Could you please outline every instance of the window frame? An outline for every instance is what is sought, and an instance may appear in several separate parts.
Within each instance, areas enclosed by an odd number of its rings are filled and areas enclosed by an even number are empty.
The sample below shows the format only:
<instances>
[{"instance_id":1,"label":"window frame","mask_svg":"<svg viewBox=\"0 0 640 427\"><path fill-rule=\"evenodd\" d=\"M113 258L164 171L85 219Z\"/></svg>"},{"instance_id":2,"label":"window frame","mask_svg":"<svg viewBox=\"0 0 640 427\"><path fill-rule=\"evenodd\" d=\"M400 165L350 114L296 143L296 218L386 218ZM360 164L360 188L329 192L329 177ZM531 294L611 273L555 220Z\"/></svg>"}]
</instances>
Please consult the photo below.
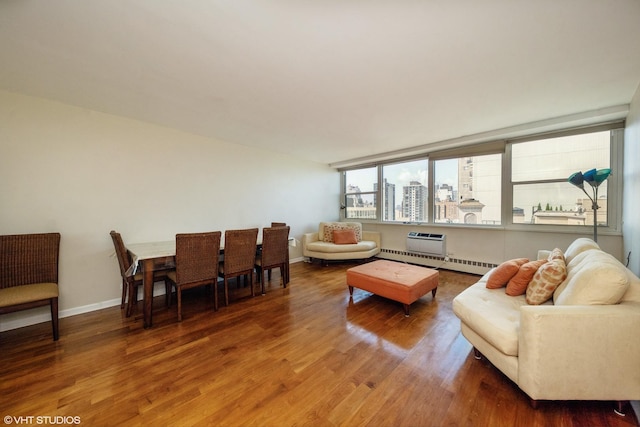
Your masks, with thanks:
<instances>
[{"instance_id":1,"label":"window frame","mask_svg":"<svg viewBox=\"0 0 640 427\"><path fill-rule=\"evenodd\" d=\"M578 135L603 131L610 131L610 166L612 173L602 185L607 185L607 207L606 211L608 224L604 226L598 226L598 233L607 234L621 234L622 214L622 190L620 173L615 172L623 170L624 134L624 122L618 122L611 123L549 133L514 139L507 141L505 149L505 156L508 160L504 162L503 189L508 189L503 196L503 216L508 220L504 222L508 229L514 230L580 234L587 232L588 236L593 229L592 225L565 225L518 223L513 223L513 201L514 187L519 185L532 184L557 183L563 181L558 179L546 179L527 181L512 182L512 148L514 144L558 137ZM576 200L582 194L576 187ZM583 172L589 169L589 165L585 165ZM565 182L569 183L567 175Z\"/></svg>"},{"instance_id":2,"label":"window frame","mask_svg":"<svg viewBox=\"0 0 640 427\"><path fill-rule=\"evenodd\" d=\"M598 232L604 234L621 234L622 214L622 179L624 143L624 121L618 120L601 124L528 135L521 137L487 142L418 154L412 156L386 159L378 162L354 165L338 169L341 175L340 184L341 211L340 220L355 220L365 223L397 225L424 225L432 227L446 227L492 229L580 234L589 234L588 230L592 226L576 225L528 224L513 222L513 191L514 185L511 180L512 150L513 144L563 136L583 134L607 130L611 131L610 150L610 166L612 173L607 180L607 214L608 226L598 226ZM434 200L435 196L435 171L434 162L438 160L486 155L502 153L501 187L501 224L472 224L435 222ZM427 178L428 198L428 218L427 222L387 221L383 219L382 192L383 166L418 160L426 160L428 164ZM346 171L377 167L377 190L373 192L376 203L376 219L346 218ZM559 182L556 178L548 182ZM515 185L522 185L521 181Z\"/></svg>"},{"instance_id":3,"label":"window frame","mask_svg":"<svg viewBox=\"0 0 640 427\"><path fill-rule=\"evenodd\" d=\"M380 195L379 187L380 177L380 167L370 165L365 165L367 166L345 169L341 174L341 219L365 222L376 222L380 221L380 209L379 205ZM372 183L372 188L378 188L374 190L362 191L355 193L346 191L347 182L346 179L346 175L348 171L370 169L376 167L376 181ZM372 195L375 206L375 218L370 218L348 217L347 214L349 207L347 201L347 197L351 195Z\"/></svg>"}]
</instances>

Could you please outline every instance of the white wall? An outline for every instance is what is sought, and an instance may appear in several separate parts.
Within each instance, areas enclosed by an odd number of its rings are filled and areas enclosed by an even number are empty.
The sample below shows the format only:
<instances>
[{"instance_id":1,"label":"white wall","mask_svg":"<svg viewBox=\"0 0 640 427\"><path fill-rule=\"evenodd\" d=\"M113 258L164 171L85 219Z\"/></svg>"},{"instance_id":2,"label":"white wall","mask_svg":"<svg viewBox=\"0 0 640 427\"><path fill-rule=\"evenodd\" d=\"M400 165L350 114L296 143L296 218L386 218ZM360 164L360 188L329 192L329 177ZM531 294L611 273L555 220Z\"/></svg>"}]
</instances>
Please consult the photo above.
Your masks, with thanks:
<instances>
[{"instance_id":1,"label":"white wall","mask_svg":"<svg viewBox=\"0 0 640 427\"><path fill-rule=\"evenodd\" d=\"M630 251L629 267L635 274L640 275L640 220L638 214L640 210L640 85L631 102L629 114L626 121L625 138L625 150L624 154L625 164L623 175L623 222L624 250L625 258Z\"/></svg>"},{"instance_id":2,"label":"white wall","mask_svg":"<svg viewBox=\"0 0 640 427\"><path fill-rule=\"evenodd\" d=\"M317 229L318 222L338 217L339 174L329 167L280 154L210 139L150 124L35 98L0 91L0 234L10 234L59 231L62 235L60 269L60 303L61 317L119 303L121 280L109 233L112 228L122 233L125 243L173 239L176 233L268 226L271 221L286 221L291 227L291 235L299 239L302 234ZM34 310L0 316L0 331L20 326L35 316L41 321L48 320L47 309ZM300 246L292 249L291 258L301 257Z\"/></svg>"},{"instance_id":3,"label":"white wall","mask_svg":"<svg viewBox=\"0 0 640 427\"><path fill-rule=\"evenodd\" d=\"M445 234L447 241L447 252L454 261L444 262L440 259L424 259L404 256L388 255L383 252L381 257L476 274L485 274L491 267L458 262L460 260L497 265L506 260L514 258L525 257L531 259L536 259L538 250L558 248L565 250L577 237L593 237L589 230L582 234L549 232L528 232L496 228L441 226L425 226L394 224L363 224L364 229L381 232L382 249L394 251L406 252L406 236L411 231ZM622 237L618 235L608 235L598 234L598 243L601 248L621 260L622 256Z\"/></svg>"}]
</instances>

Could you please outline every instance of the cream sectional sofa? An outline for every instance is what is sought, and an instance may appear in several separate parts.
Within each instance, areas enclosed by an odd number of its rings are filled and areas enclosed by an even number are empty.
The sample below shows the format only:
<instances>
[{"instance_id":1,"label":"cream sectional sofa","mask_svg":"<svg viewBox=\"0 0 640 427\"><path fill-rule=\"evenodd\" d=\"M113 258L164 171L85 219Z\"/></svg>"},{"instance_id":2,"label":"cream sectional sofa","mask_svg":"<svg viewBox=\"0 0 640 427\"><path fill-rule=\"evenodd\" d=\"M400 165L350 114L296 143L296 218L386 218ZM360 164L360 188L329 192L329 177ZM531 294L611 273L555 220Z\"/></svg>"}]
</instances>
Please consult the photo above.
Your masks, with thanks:
<instances>
[{"instance_id":1,"label":"cream sectional sofa","mask_svg":"<svg viewBox=\"0 0 640 427\"><path fill-rule=\"evenodd\" d=\"M381 251L381 240L379 232L363 231L361 223L355 222L321 222L317 232L309 233L304 234L302 242L303 248L303 256L307 257L312 260L319 259L324 261L335 260L368 259L376 255ZM333 240L333 231L349 229L353 230L356 236L356 242L347 244L336 244Z\"/></svg>"},{"instance_id":2,"label":"cream sectional sofa","mask_svg":"<svg viewBox=\"0 0 640 427\"><path fill-rule=\"evenodd\" d=\"M629 400L640 400L640 279L612 256L602 251L592 239L580 238L573 242L564 252L567 276L554 291L552 299L540 305L528 305L524 295L510 296L505 293L505 288L487 289L486 284L494 269L483 276L480 280L453 299L453 311L461 321L461 333L473 346L478 358L483 355L526 393L535 408L538 400L596 400L617 401L616 412L621 412ZM540 251L537 258L545 258L550 251Z\"/></svg>"}]
</instances>

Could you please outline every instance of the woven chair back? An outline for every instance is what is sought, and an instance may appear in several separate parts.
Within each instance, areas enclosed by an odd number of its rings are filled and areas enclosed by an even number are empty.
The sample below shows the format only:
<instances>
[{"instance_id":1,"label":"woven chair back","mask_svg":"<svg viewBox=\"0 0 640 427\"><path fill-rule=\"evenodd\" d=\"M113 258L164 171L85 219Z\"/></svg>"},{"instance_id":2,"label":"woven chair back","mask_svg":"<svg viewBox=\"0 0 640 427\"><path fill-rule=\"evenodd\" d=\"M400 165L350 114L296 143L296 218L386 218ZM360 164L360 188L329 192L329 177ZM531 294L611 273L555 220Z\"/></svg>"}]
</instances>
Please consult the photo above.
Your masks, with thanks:
<instances>
[{"instance_id":1,"label":"woven chair back","mask_svg":"<svg viewBox=\"0 0 640 427\"><path fill-rule=\"evenodd\" d=\"M42 233L38 234L6 235L0 236L0 288L4 288L37 283L58 283L58 270L60 237L60 233Z\"/></svg>"},{"instance_id":2,"label":"woven chair back","mask_svg":"<svg viewBox=\"0 0 640 427\"><path fill-rule=\"evenodd\" d=\"M218 272L218 264L220 248L221 232L192 233L176 234L176 278L178 284L182 284L202 281L217 278Z\"/></svg>"},{"instance_id":3,"label":"woven chair back","mask_svg":"<svg viewBox=\"0 0 640 427\"><path fill-rule=\"evenodd\" d=\"M290 227L278 227L264 228L263 230L262 253L261 264L263 268L267 268L288 263L288 238Z\"/></svg>"},{"instance_id":4,"label":"woven chair back","mask_svg":"<svg viewBox=\"0 0 640 427\"><path fill-rule=\"evenodd\" d=\"M258 227L253 229L233 230L227 230L225 234L224 259L224 275L231 276L237 273L241 273L253 269L255 263L257 243Z\"/></svg>"},{"instance_id":5,"label":"woven chair back","mask_svg":"<svg viewBox=\"0 0 640 427\"><path fill-rule=\"evenodd\" d=\"M115 231L111 231L110 234L112 238L115 250L119 265L122 278L126 278L126 272L131 265L132 261L130 255L126 249L122 239L121 234Z\"/></svg>"}]
</instances>

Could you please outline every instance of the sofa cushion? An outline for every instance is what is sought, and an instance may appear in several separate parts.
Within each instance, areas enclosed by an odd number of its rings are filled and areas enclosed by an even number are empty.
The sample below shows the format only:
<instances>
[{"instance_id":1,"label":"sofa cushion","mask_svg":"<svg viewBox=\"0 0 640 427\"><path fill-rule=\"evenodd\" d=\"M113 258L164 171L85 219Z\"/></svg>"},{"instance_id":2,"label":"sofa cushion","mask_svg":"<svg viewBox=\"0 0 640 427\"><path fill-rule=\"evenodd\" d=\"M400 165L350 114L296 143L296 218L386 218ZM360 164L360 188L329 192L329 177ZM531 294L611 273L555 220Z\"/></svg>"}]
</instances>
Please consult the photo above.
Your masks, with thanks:
<instances>
[{"instance_id":1,"label":"sofa cushion","mask_svg":"<svg viewBox=\"0 0 640 427\"><path fill-rule=\"evenodd\" d=\"M625 271L629 282L629 286L627 290L619 302L633 302L640 303L640 279L631 271L625 267Z\"/></svg>"},{"instance_id":2,"label":"sofa cushion","mask_svg":"<svg viewBox=\"0 0 640 427\"><path fill-rule=\"evenodd\" d=\"M571 243L564 253L565 257L565 261L567 265L571 262L574 257L585 251L592 249L600 249L599 245L590 238L578 238Z\"/></svg>"},{"instance_id":3,"label":"sofa cushion","mask_svg":"<svg viewBox=\"0 0 640 427\"><path fill-rule=\"evenodd\" d=\"M480 281L466 289L453 299L453 311L459 319L476 333L503 353L510 356L518 356L518 339L520 316L520 307L526 304L524 296L513 297L506 295L502 289L486 289L486 275Z\"/></svg>"},{"instance_id":4,"label":"sofa cushion","mask_svg":"<svg viewBox=\"0 0 640 427\"><path fill-rule=\"evenodd\" d=\"M591 249L582 252L574 256L568 265L568 275L566 279L556 290L554 294L554 304L559 305L584 305L615 304L619 302L629 287L629 280L624 266L611 255L600 250Z\"/></svg>"},{"instance_id":5,"label":"sofa cushion","mask_svg":"<svg viewBox=\"0 0 640 427\"><path fill-rule=\"evenodd\" d=\"M356 235L354 229L346 229L342 230L333 230L333 242L336 244L356 244L358 243Z\"/></svg>"},{"instance_id":6,"label":"sofa cushion","mask_svg":"<svg viewBox=\"0 0 640 427\"><path fill-rule=\"evenodd\" d=\"M339 244L317 241L311 242L306 245L306 248L310 251L328 253L341 253L365 251L369 251L376 248L376 242L372 241L362 241L355 244Z\"/></svg>"},{"instance_id":7,"label":"sofa cushion","mask_svg":"<svg viewBox=\"0 0 640 427\"><path fill-rule=\"evenodd\" d=\"M545 263L538 269L528 286L526 292L526 303L533 305L538 305L550 300L558 286L564 281L567 276L567 268L563 258L556 258Z\"/></svg>"},{"instance_id":8,"label":"sofa cushion","mask_svg":"<svg viewBox=\"0 0 640 427\"><path fill-rule=\"evenodd\" d=\"M490 289L497 289L506 286L509 281L519 270L520 266L530 261L526 258L519 258L506 261L502 263L492 271L487 280L486 287Z\"/></svg>"},{"instance_id":9,"label":"sofa cushion","mask_svg":"<svg viewBox=\"0 0 640 427\"><path fill-rule=\"evenodd\" d=\"M355 232L357 241L360 242L362 239L362 228L360 223L354 222L322 222L319 224L318 239L321 241L332 243L333 241L333 231L336 230L352 229Z\"/></svg>"},{"instance_id":10,"label":"sofa cushion","mask_svg":"<svg viewBox=\"0 0 640 427\"><path fill-rule=\"evenodd\" d=\"M536 260L530 261L522 265L514 277L509 280L505 291L508 296L517 296L525 294L528 286L533 277L539 268L548 261L545 259L543 260Z\"/></svg>"}]
</instances>

